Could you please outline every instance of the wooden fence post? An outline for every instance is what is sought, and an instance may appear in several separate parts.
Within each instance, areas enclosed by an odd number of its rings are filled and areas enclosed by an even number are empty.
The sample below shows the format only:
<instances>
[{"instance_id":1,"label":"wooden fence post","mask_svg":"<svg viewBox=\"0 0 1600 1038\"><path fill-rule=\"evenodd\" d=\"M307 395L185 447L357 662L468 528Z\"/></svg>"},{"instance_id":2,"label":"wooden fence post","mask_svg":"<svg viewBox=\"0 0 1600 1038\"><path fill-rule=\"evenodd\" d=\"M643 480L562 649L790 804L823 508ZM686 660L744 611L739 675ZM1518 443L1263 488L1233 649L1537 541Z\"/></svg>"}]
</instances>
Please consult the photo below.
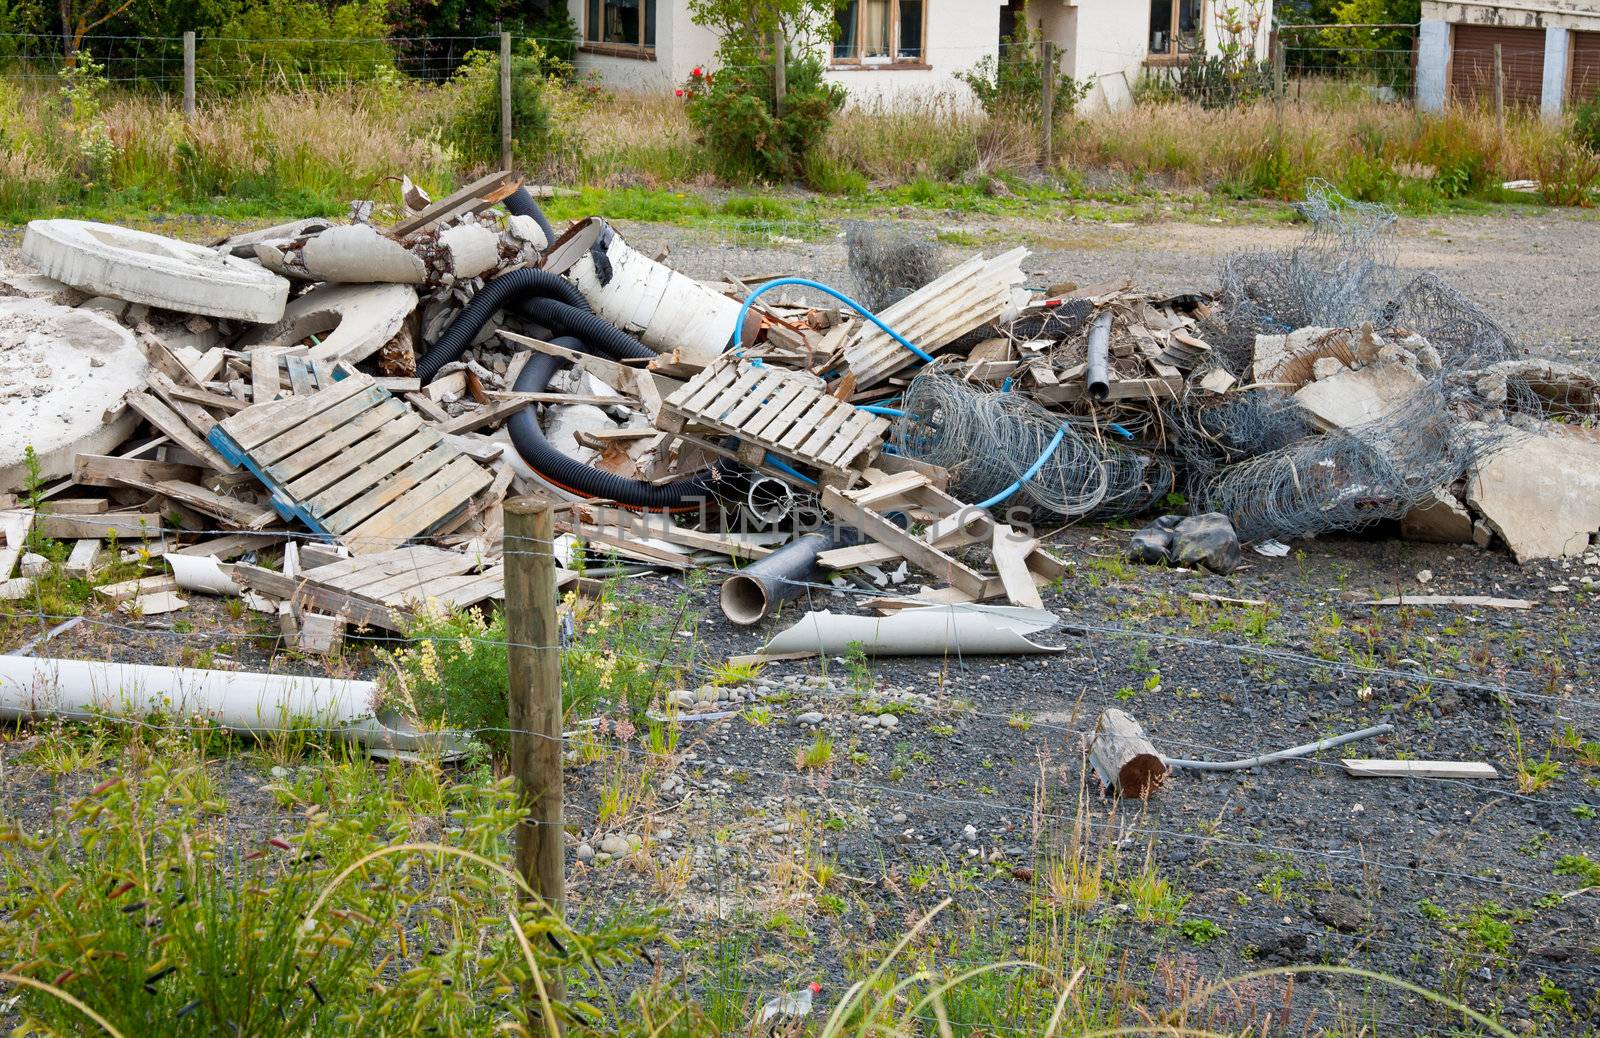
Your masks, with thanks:
<instances>
[{"instance_id":1,"label":"wooden fence post","mask_svg":"<svg viewBox=\"0 0 1600 1038\"><path fill-rule=\"evenodd\" d=\"M1273 41L1272 56L1273 90L1276 115L1281 124L1286 95L1286 52L1283 40L1279 37Z\"/></svg>"},{"instance_id":2,"label":"wooden fence post","mask_svg":"<svg viewBox=\"0 0 1600 1038\"><path fill-rule=\"evenodd\" d=\"M502 170L511 170L513 161L512 109L512 82L511 33L502 31L500 35L500 103L501 163Z\"/></svg>"},{"instance_id":3,"label":"wooden fence post","mask_svg":"<svg viewBox=\"0 0 1600 1038\"><path fill-rule=\"evenodd\" d=\"M517 828L516 869L558 918L564 918L564 797L562 767L562 670L555 560L552 551L554 532L553 508L547 501L519 497L505 502L503 539L509 671L509 716L511 732L511 767L518 784L520 802L529 819ZM560 976L544 977L546 991L554 1002L564 996Z\"/></svg>"},{"instance_id":4,"label":"wooden fence post","mask_svg":"<svg viewBox=\"0 0 1600 1038\"><path fill-rule=\"evenodd\" d=\"M1057 60L1054 40L1041 40L1042 62L1041 90L1042 126L1041 162L1046 174L1053 168L1053 138Z\"/></svg>"},{"instance_id":5,"label":"wooden fence post","mask_svg":"<svg viewBox=\"0 0 1600 1038\"><path fill-rule=\"evenodd\" d=\"M194 121L196 110L195 77L196 47L196 37L194 31L184 31L183 36L183 115L186 123Z\"/></svg>"},{"instance_id":6,"label":"wooden fence post","mask_svg":"<svg viewBox=\"0 0 1600 1038\"><path fill-rule=\"evenodd\" d=\"M786 66L786 40L781 21L773 29L772 45L774 50L774 113L777 118L783 119L787 89Z\"/></svg>"},{"instance_id":7,"label":"wooden fence post","mask_svg":"<svg viewBox=\"0 0 1600 1038\"><path fill-rule=\"evenodd\" d=\"M1497 127L1502 136L1504 132L1505 120L1504 74L1502 58L1502 47L1501 43L1494 43L1493 48L1493 95L1494 109Z\"/></svg>"}]
</instances>

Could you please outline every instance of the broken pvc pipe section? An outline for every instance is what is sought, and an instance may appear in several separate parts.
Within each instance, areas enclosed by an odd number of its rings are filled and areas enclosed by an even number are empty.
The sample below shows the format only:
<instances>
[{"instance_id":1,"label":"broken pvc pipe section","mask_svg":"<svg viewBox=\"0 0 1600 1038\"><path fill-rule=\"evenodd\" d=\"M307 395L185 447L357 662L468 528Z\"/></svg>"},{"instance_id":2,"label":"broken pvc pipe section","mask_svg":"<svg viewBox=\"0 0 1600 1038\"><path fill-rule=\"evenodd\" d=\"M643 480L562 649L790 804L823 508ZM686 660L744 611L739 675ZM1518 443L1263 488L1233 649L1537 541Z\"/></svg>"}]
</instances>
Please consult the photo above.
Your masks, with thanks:
<instances>
[{"instance_id":1,"label":"broken pvc pipe section","mask_svg":"<svg viewBox=\"0 0 1600 1038\"><path fill-rule=\"evenodd\" d=\"M156 714L181 720L204 719L236 734L263 735L303 728L323 730L374 751L407 753L426 750L454 754L467 749L454 734L421 732L394 711L373 711L379 688L375 682L282 674L224 671L79 660L47 659L0 655L0 719L57 718L80 721L108 717L142 719Z\"/></svg>"},{"instance_id":2,"label":"broken pvc pipe section","mask_svg":"<svg viewBox=\"0 0 1600 1038\"><path fill-rule=\"evenodd\" d=\"M859 543L860 534L853 529L828 532L812 532L799 537L725 580L720 590L720 606L729 620L741 626L751 626L761 621L779 604L797 597L810 585L817 569L817 557L821 552Z\"/></svg>"},{"instance_id":3,"label":"broken pvc pipe section","mask_svg":"<svg viewBox=\"0 0 1600 1038\"><path fill-rule=\"evenodd\" d=\"M1085 379L1087 391L1091 398L1098 401L1106 400L1110 393L1109 364L1110 339L1113 317L1112 311L1108 309L1098 315L1091 326L1088 337Z\"/></svg>"},{"instance_id":4,"label":"broken pvc pipe section","mask_svg":"<svg viewBox=\"0 0 1600 1038\"><path fill-rule=\"evenodd\" d=\"M855 642L870 656L936 656L997 655L1058 652L1066 647L1045 645L1032 641L1030 637L1058 624L1060 618L1049 610L974 604L947 604L905 609L886 617L842 615L825 611L808 613L757 651L758 656L838 655L849 651Z\"/></svg>"},{"instance_id":5,"label":"broken pvc pipe section","mask_svg":"<svg viewBox=\"0 0 1600 1038\"><path fill-rule=\"evenodd\" d=\"M1316 752L1393 731L1392 724L1380 724L1356 731L1283 750L1231 761L1216 762L1163 757L1164 762L1169 768L1216 772L1226 772L1246 770L1279 761L1304 757Z\"/></svg>"}]
</instances>

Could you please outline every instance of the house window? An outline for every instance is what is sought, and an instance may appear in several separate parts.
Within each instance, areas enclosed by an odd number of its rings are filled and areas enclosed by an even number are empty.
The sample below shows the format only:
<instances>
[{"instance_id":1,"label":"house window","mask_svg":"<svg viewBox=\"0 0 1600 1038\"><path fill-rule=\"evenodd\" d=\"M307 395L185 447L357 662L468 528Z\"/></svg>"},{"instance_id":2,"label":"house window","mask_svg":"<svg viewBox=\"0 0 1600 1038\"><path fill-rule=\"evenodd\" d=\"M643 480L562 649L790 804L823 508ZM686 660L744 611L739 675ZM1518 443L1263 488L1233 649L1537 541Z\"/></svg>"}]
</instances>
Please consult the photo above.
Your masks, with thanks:
<instances>
[{"instance_id":1,"label":"house window","mask_svg":"<svg viewBox=\"0 0 1600 1038\"><path fill-rule=\"evenodd\" d=\"M1201 42L1201 24L1203 0L1151 0L1149 54L1154 57L1188 54L1198 49Z\"/></svg>"},{"instance_id":2,"label":"house window","mask_svg":"<svg viewBox=\"0 0 1600 1038\"><path fill-rule=\"evenodd\" d=\"M587 0L584 37L585 44L594 45L594 49L624 48L635 51L654 48L657 0Z\"/></svg>"},{"instance_id":3,"label":"house window","mask_svg":"<svg viewBox=\"0 0 1600 1038\"><path fill-rule=\"evenodd\" d=\"M833 53L834 63L850 65L923 64L925 52L925 0L849 0L840 6L836 14L837 32Z\"/></svg>"}]
</instances>

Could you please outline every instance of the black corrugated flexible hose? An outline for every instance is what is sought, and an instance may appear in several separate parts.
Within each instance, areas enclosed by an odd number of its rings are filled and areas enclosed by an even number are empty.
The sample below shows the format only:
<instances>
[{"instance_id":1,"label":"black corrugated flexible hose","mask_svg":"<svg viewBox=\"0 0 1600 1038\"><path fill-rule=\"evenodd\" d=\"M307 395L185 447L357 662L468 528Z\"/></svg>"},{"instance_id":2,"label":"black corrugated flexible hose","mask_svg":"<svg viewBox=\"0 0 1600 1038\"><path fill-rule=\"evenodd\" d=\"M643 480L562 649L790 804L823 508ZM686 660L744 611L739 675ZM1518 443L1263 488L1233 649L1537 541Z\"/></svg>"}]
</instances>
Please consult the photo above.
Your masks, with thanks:
<instances>
[{"instance_id":1,"label":"black corrugated flexible hose","mask_svg":"<svg viewBox=\"0 0 1600 1038\"><path fill-rule=\"evenodd\" d=\"M546 238L546 250L556 242L556 235L551 224L536 201L525 187L519 186L505 201L505 206L513 215L530 216L538 223Z\"/></svg>"},{"instance_id":2,"label":"black corrugated flexible hose","mask_svg":"<svg viewBox=\"0 0 1600 1038\"><path fill-rule=\"evenodd\" d=\"M579 311L588 312L590 308L578 288L564 278L544 270L526 268L508 272L487 282L450 325L427 350L417 364L417 374L423 385L429 383L443 366L459 358L489 320L503 307L530 297L553 298Z\"/></svg>"}]
</instances>

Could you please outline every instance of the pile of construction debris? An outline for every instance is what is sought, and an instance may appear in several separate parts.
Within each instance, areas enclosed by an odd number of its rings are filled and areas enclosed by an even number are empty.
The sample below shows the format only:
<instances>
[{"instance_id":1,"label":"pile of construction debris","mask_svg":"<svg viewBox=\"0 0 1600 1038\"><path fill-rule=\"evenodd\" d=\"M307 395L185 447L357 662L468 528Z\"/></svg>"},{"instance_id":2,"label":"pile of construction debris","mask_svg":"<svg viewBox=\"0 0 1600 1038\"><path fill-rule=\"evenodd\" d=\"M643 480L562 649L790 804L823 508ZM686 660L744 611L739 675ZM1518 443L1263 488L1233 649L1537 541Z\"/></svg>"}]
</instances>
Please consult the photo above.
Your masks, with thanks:
<instances>
[{"instance_id":1,"label":"pile of construction debris","mask_svg":"<svg viewBox=\"0 0 1600 1038\"><path fill-rule=\"evenodd\" d=\"M1525 359L1491 319L1429 274L1401 286L1386 255L1393 215L1318 192L1306 204L1313 232L1294 250L1229 257L1219 292L1142 293L1129 284L1027 288L1021 248L944 269L932 240L869 226L847 236L856 277L873 308L805 278L734 276L703 283L635 250L597 216L557 233L519 179L501 172L435 202L406 182L399 223L377 226L372 203L355 203L347 221L306 220L200 246L102 224L50 219L29 225L22 253L38 272L0 276L0 416L15 435L0 447L4 527L0 596L25 597L42 560L23 557L28 530L73 542L68 572L90 575L111 539L159 545L172 572L100 590L140 614L181 608L185 592L240 594L278 614L297 648L327 651L348 625L404 631L421 603L464 608L502 595L501 508L508 495L538 493L568 501L559 553L589 552L589 572L698 565L711 556L748 565L723 588L727 615L749 625L810 582L844 577L881 592L879 610L993 600L1038 608L1038 587L1067 573L1030 531L1049 524L1150 514L1183 499L1208 516L1208 559L1238 559L1227 526L1248 543L1303 537L1389 520L1419 539L1507 544L1520 560L1582 553L1600 526L1600 381L1569 366ZM1135 552L1164 559L1168 539ZM906 584L911 566L928 578L919 591Z\"/></svg>"}]
</instances>

